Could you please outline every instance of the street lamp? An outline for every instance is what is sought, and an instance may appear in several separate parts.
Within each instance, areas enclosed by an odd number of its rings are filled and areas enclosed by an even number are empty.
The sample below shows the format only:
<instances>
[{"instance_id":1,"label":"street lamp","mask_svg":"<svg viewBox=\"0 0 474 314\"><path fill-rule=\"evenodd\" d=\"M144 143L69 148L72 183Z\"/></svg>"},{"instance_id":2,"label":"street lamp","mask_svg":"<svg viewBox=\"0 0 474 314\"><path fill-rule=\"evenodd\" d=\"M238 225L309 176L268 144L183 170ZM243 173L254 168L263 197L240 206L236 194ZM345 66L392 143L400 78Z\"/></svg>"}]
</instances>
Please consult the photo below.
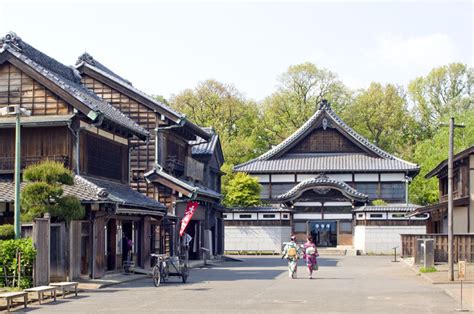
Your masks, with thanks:
<instances>
[{"instance_id":1,"label":"street lamp","mask_svg":"<svg viewBox=\"0 0 474 314\"><path fill-rule=\"evenodd\" d=\"M20 121L20 116L23 115L28 116L32 115L30 111L20 107L20 105L10 105L0 109L0 116L16 116L16 120L15 151L15 169L14 173L15 189L14 212L14 221L15 239L20 238L21 234L20 209L20 173L21 169L20 162L21 150L20 152L21 144L21 135L20 130L21 126Z\"/></svg>"}]
</instances>

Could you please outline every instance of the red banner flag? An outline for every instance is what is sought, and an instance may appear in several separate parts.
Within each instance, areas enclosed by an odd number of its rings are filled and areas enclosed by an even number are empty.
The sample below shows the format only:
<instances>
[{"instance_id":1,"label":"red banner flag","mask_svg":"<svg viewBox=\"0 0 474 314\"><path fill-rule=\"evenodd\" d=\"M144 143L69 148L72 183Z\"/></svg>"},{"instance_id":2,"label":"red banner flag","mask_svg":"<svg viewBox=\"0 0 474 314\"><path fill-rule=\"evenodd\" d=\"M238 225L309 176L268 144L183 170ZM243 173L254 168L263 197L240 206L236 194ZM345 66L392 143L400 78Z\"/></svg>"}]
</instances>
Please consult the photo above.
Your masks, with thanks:
<instances>
[{"instance_id":1,"label":"red banner flag","mask_svg":"<svg viewBox=\"0 0 474 314\"><path fill-rule=\"evenodd\" d=\"M181 222L181 225L179 235L182 236L186 228L194 213L198 207L198 202L196 201L190 201L187 203L187 207L185 211L184 216Z\"/></svg>"}]
</instances>

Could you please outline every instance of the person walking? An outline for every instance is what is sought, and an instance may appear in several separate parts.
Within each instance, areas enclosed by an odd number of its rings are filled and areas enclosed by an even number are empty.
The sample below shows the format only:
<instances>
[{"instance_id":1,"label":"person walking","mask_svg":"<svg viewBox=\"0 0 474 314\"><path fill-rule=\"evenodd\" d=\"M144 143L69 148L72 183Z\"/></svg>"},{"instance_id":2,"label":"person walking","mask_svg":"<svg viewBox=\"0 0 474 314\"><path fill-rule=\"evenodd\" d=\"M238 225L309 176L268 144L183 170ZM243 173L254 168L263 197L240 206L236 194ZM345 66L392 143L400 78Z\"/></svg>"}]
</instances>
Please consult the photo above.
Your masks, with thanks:
<instances>
[{"instance_id":1,"label":"person walking","mask_svg":"<svg viewBox=\"0 0 474 314\"><path fill-rule=\"evenodd\" d=\"M308 268L309 278L310 279L312 279L313 271L317 269L318 268L317 261L317 256L319 256L317 248L315 244L314 244L311 236L308 236L307 241L304 245L304 258Z\"/></svg>"},{"instance_id":2,"label":"person walking","mask_svg":"<svg viewBox=\"0 0 474 314\"><path fill-rule=\"evenodd\" d=\"M283 251L282 259L286 258L288 262L288 266L289 276L292 279L296 279L297 275L297 265L298 259L300 255L300 249L296 243L296 236L292 235L291 238L290 242L287 243L284 248Z\"/></svg>"}]
</instances>

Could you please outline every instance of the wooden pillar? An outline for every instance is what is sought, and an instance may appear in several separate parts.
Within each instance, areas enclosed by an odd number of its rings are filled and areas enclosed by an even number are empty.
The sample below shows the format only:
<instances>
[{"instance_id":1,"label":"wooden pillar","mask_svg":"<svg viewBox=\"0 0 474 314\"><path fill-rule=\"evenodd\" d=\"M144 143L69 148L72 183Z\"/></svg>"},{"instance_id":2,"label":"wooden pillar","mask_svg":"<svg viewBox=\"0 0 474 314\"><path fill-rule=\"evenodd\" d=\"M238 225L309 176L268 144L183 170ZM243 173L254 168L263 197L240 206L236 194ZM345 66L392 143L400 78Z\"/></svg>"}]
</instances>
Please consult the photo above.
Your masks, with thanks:
<instances>
[{"instance_id":1,"label":"wooden pillar","mask_svg":"<svg viewBox=\"0 0 474 314\"><path fill-rule=\"evenodd\" d=\"M33 278L33 282L35 286L48 285L50 280L50 218L36 218L33 223L33 243L37 251L36 258L34 263Z\"/></svg>"}]
</instances>

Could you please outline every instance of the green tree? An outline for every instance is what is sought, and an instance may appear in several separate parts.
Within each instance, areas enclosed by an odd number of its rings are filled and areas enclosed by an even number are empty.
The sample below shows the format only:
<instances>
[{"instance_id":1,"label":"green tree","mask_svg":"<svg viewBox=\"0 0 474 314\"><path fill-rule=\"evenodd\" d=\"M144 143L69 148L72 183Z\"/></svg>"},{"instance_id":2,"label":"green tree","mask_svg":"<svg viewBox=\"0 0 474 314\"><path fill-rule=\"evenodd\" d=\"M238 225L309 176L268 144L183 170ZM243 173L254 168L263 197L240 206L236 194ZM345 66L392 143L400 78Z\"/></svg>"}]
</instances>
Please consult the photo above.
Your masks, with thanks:
<instances>
[{"instance_id":1,"label":"green tree","mask_svg":"<svg viewBox=\"0 0 474 314\"><path fill-rule=\"evenodd\" d=\"M409 94L414 104L418 117L426 130L427 137L429 136L436 130L438 125L443 119L452 115L457 115L461 114L467 110L474 108L473 103L473 98L471 93L474 81L473 69L464 64L458 63L452 63L447 65L435 68L426 76L417 78L410 83L408 87Z\"/></svg>"},{"instance_id":2,"label":"green tree","mask_svg":"<svg viewBox=\"0 0 474 314\"><path fill-rule=\"evenodd\" d=\"M392 153L397 152L399 153L408 148L406 144L413 145L417 137L416 134L417 124L407 108L405 97L402 89L391 84L383 85L379 83L371 83L368 88L358 93L354 102L346 107L344 118L345 122L379 147Z\"/></svg>"},{"instance_id":3,"label":"green tree","mask_svg":"<svg viewBox=\"0 0 474 314\"><path fill-rule=\"evenodd\" d=\"M259 205L261 203L260 198L261 187L257 180L245 173L241 173L239 172L229 181L225 189L224 194L224 199L223 203L227 206L232 206L247 207Z\"/></svg>"},{"instance_id":4,"label":"green tree","mask_svg":"<svg viewBox=\"0 0 474 314\"><path fill-rule=\"evenodd\" d=\"M438 182L437 178L425 179L425 175L430 171L436 167L439 163L448 158L449 129L446 127L440 127L433 136L417 143L412 156L410 160L417 163L421 166L420 174L416 177L410 185L410 198L411 202L422 205L432 204L438 202ZM455 152L461 151L473 145L474 145L474 109L471 109L456 117L456 123L464 123L465 129L455 129Z\"/></svg>"},{"instance_id":5,"label":"green tree","mask_svg":"<svg viewBox=\"0 0 474 314\"><path fill-rule=\"evenodd\" d=\"M28 221L38 217L42 217L45 213L49 213L53 217L60 221L70 222L71 220L84 218L85 213L84 209L77 198L69 196L63 196L63 192L62 185L73 185L74 181L72 172L64 167L61 163L50 161L46 161L41 163L30 166L24 170L24 179L29 182L25 187L21 195L22 212L22 218Z\"/></svg>"},{"instance_id":6,"label":"green tree","mask_svg":"<svg viewBox=\"0 0 474 314\"><path fill-rule=\"evenodd\" d=\"M183 113L192 121L202 126L212 126L220 137L223 150L227 163L234 164L238 164L256 156L264 150L258 148L264 145L260 142L259 129L259 120L260 114L257 106L255 102L247 100L234 86L221 83L214 80L207 80L198 84L197 88L185 90L179 94L172 97L170 103L172 107L178 111Z\"/></svg>"},{"instance_id":7,"label":"green tree","mask_svg":"<svg viewBox=\"0 0 474 314\"><path fill-rule=\"evenodd\" d=\"M280 76L277 91L265 99L263 103L263 118L262 122L264 127L267 144L267 148L282 141L298 128L302 126L314 113L322 100L327 99L336 111L342 112L351 99L351 93L342 83L334 73L328 70L316 67L314 64L307 62L301 64L290 66L287 71Z\"/></svg>"}]
</instances>

